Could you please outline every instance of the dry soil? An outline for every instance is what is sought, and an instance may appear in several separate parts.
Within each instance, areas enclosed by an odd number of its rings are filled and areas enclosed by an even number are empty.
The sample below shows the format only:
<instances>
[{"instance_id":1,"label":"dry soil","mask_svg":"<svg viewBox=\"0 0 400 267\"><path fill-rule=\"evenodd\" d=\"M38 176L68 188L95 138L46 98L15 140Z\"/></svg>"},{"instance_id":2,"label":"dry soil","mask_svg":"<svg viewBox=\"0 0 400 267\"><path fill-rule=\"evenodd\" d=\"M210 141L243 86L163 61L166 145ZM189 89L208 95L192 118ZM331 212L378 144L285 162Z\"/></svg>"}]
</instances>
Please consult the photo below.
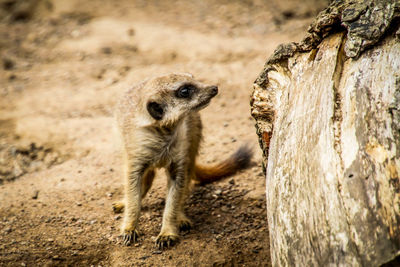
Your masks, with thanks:
<instances>
[{"instance_id":1,"label":"dry soil","mask_svg":"<svg viewBox=\"0 0 400 267\"><path fill-rule=\"evenodd\" d=\"M270 266L270 261L265 199L265 178L262 173L261 156L249 107L252 83L262 69L264 62L280 42L299 41L315 13L315 5L307 9L293 1L256 1L99 1L58 0L50 1L24 1L2 0L0 10L0 260L2 266ZM171 249L160 251L154 247L154 240L160 229L166 183L164 174L161 170L144 204L140 221L141 239L135 246L123 247L118 236L122 216L112 213L111 202L122 198L121 158L113 131L113 106L121 93L146 77L171 72L189 72L201 80L219 85L219 94L201 114L205 128L200 162L212 163L226 157L244 143L248 143L256 150L252 167L220 182L195 188L186 205L187 214L194 221L194 228L188 233L184 233L179 243Z\"/></svg>"}]
</instances>

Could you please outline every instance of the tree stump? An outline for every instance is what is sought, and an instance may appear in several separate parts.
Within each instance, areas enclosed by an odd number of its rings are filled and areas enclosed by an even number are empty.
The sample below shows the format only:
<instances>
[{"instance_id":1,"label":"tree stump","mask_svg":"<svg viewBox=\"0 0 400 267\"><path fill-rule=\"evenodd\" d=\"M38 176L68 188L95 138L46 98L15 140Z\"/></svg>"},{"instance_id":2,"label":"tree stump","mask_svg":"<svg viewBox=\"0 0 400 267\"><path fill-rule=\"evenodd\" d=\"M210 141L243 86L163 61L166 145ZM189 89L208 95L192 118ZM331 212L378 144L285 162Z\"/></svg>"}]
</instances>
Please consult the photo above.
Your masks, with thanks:
<instances>
[{"instance_id":1,"label":"tree stump","mask_svg":"<svg viewBox=\"0 0 400 267\"><path fill-rule=\"evenodd\" d=\"M267 62L262 72L255 82L251 105L262 150L266 176L267 208L272 262L274 266L376 266L386 263L400 254L400 31L400 2L396 0L354 1L335 1L317 16L303 41L279 46Z\"/></svg>"}]
</instances>

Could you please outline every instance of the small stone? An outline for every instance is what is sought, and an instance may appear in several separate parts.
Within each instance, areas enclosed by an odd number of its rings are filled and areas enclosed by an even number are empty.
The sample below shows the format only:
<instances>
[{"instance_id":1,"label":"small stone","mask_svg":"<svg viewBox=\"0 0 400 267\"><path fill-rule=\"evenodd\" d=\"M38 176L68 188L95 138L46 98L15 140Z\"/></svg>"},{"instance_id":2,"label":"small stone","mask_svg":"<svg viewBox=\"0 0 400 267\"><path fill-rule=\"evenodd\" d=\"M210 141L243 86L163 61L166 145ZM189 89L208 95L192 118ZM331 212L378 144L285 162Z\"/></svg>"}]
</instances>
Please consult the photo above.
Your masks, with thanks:
<instances>
[{"instance_id":1,"label":"small stone","mask_svg":"<svg viewBox=\"0 0 400 267\"><path fill-rule=\"evenodd\" d=\"M11 81L16 80L17 76L13 73L8 76L8 80Z\"/></svg>"},{"instance_id":2,"label":"small stone","mask_svg":"<svg viewBox=\"0 0 400 267\"><path fill-rule=\"evenodd\" d=\"M156 250L151 253L155 254L162 254L162 251L160 250Z\"/></svg>"},{"instance_id":3,"label":"small stone","mask_svg":"<svg viewBox=\"0 0 400 267\"><path fill-rule=\"evenodd\" d=\"M133 28L129 28L131 29L128 29L128 35L130 36L134 36L135 34L135 30Z\"/></svg>"},{"instance_id":4,"label":"small stone","mask_svg":"<svg viewBox=\"0 0 400 267\"><path fill-rule=\"evenodd\" d=\"M6 57L2 59L3 63L3 68L6 70L10 70L14 68L15 66L15 65L14 61L9 58L6 58Z\"/></svg>"},{"instance_id":5,"label":"small stone","mask_svg":"<svg viewBox=\"0 0 400 267\"><path fill-rule=\"evenodd\" d=\"M82 206L82 203L78 202L76 202L77 207L78 206Z\"/></svg>"},{"instance_id":6,"label":"small stone","mask_svg":"<svg viewBox=\"0 0 400 267\"><path fill-rule=\"evenodd\" d=\"M33 192L32 199L37 199L39 194L39 190L36 190Z\"/></svg>"},{"instance_id":7,"label":"small stone","mask_svg":"<svg viewBox=\"0 0 400 267\"><path fill-rule=\"evenodd\" d=\"M115 220L119 220L123 217L121 215L117 215L114 217Z\"/></svg>"},{"instance_id":8,"label":"small stone","mask_svg":"<svg viewBox=\"0 0 400 267\"><path fill-rule=\"evenodd\" d=\"M214 239L219 240L223 237L222 234L219 234L214 237L216 238Z\"/></svg>"},{"instance_id":9,"label":"small stone","mask_svg":"<svg viewBox=\"0 0 400 267\"><path fill-rule=\"evenodd\" d=\"M111 54L112 53L112 49L109 47L103 47L102 49L101 47L101 52L105 54Z\"/></svg>"},{"instance_id":10,"label":"small stone","mask_svg":"<svg viewBox=\"0 0 400 267\"><path fill-rule=\"evenodd\" d=\"M97 221L95 218L95 220L91 220L89 223L92 225L98 222Z\"/></svg>"}]
</instances>

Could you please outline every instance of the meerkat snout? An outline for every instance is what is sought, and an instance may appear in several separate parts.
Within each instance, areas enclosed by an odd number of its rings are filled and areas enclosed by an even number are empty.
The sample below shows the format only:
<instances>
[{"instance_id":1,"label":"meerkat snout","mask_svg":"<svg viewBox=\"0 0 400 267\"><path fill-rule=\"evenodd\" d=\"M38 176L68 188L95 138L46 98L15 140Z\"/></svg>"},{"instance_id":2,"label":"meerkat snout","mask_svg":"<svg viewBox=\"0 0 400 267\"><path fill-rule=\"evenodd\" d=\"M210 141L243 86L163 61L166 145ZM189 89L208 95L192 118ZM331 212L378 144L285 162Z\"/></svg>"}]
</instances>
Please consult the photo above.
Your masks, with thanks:
<instances>
[{"instance_id":1,"label":"meerkat snout","mask_svg":"<svg viewBox=\"0 0 400 267\"><path fill-rule=\"evenodd\" d=\"M214 86L210 86L210 89L212 96L216 96L218 93L218 86L212 85Z\"/></svg>"}]
</instances>

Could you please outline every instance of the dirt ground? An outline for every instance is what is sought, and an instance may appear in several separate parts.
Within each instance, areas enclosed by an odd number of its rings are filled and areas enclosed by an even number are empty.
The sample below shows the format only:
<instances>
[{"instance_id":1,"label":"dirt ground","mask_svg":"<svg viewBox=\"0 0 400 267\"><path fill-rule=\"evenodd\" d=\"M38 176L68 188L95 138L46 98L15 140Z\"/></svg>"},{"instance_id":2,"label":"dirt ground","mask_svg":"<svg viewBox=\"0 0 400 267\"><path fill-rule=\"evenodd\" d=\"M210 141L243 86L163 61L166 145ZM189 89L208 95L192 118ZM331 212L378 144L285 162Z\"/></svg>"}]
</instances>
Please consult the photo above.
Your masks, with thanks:
<instances>
[{"instance_id":1,"label":"dirt ground","mask_svg":"<svg viewBox=\"0 0 400 267\"><path fill-rule=\"evenodd\" d=\"M253 120L250 116L249 103L253 80L257 77L269 55L281 43L300 40L315 13L316 6L302 7L295 1L111 1L80 1L76 0L29 1L0 0L0 6L0 266L269 266L270 262L265 200L265 181L260 163L261 159ZM119 237L120 216L112 213L111 203L122 197L121 159L113 130L113 106L121 93L146 77L170 72L189 72L201 80L219 85L219 94L201 114L205 129L200 162L212 163L226 157L242 144L248 142L256 150L252 167L220 182L195 188L186 206L186 212L194 223L194 228L188 233L183 234L179 243L171 249L160 251L154 247L154 240L160 230L166 183L165 175L161 170L148 196L144 201L140 225L142 235L139 243L129 247L122 246Z\"/></svg>"}]
</instances>

